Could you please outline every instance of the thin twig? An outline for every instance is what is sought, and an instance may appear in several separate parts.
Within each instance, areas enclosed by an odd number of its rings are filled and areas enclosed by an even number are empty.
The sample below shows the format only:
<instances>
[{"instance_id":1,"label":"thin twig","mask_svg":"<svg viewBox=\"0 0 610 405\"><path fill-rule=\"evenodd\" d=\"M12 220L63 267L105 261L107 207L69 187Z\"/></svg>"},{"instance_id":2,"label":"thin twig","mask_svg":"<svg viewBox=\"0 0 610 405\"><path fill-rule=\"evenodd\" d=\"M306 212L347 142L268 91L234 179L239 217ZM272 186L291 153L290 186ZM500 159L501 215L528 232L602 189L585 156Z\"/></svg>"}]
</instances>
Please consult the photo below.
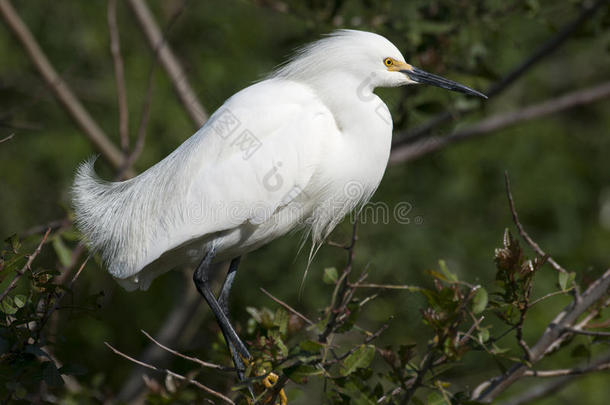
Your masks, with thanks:
<instances>
[{"instance_id":1,"label":"thin twig","mask_svg":"<svg viewBox=\"0 0 610 405\"><path fill-rule=\"evenodd\" d=\"M130 169L139 157L144 147L150 115L150 106L152 102L153 89L154 85L154 72L156 64L156 59L155 59L150 69L147 86L146 95L142 108L136 141L134 147L125 160L123 168L118 173L117 178L122 179L126 179L125 172Z\"/></svg>"},{"instance_id":2,"label":"thin twig","mask_svg":"<svg viewBox=\"0 0 610 405\"><path fill-rule=\"evenodd\" d=\"M36 67L50 89L64 108L102 155L113 167L119 169L123 162L123 153L111 142L109 138L87 111L68 85L58 74L27 27L8 0L0 0L0 13L25 50L30 59Z\"/></svg>"},{"instance_id":3,"label":"thin twig","mask_svg":"<svg viewBox=\"0 0 610 405\"><path fill-rule=\"evenodd\" d=\"M181 102L187 111L196 128L201 127L209 117L203 106L199 101L195 92L189 83L186 75L180 63L174 54L162 33L145 1L141 0L127 0L129 5L147 39L150 46L156 54L158 53L161 64L166 71Z\"/></svg>"},{"instance_id":4,"label":"thin twig","mask_svg":"<svg viewBox=\"0 0 610 405\"><path fill-rule=\"evenodd\" d=\"M591 368L577 368L567 369L545 370L529 370L524 373L524 376L529 377L554 377L572 375L577 375L592 372L605 370L610 369L610 363L604 363Z\"/></svg>"},{"instance_id":5,"label":"thin twig","mask_svg":"<svg viewBox=\"0 0 610 405\"><path fill-rule=\"evenodd\" d=\"M364 283L350 283L349 286L353 288L372 288L387 289L410 290L416 290L420 287L416 287L407 285L396 285L386 284Z\"/></svg>"},{"instance_id":6,"label":"thin twig","mask_svg":"<svg viewBox=\"0 0 610 405\"><path fill-rule=\"evenodd\" d=\"M198 358L185 355L166 346L162 344L156 340L149 334L145 331L141 329L141 333L142 333L157 346L170 353L195 363L203 367L227 371L233 370L234 369L221 366L217 364L206 362L199 359Z\"/></svg>"},{"instance_id":7,"label":"thin twig","mask_svg":"<svg viewBox=\"0 0 610 405\"><path fill-rule=\"evenodd\" d=\"M545 253L540 247L529 235L525 230L523 226L520 222L518 217L510 187L510 180L507 172L505 172L505 186L510 209L513 220L521 236L539 256L546 257L549 264L556 270L562 273L567 273L567 270L561 266L550 256Z\"/></svg>"},{"instance_id":8,"label":"thin twig","mask_svg":"<svg viewBox=\"0 0 610 405\"><path fill-rule=\"evenodd\" d=\"M539 303L553 296L559 295L563 295L567 294L569 290L564 291L560 290L559 291L555 291L547 294L531 302L529 306L530 308Z\"/></svg>"},{"instance_id":9,"label":"thin twig","mask_svg":"<svg viewBox=\"0 0 610 405\"><path fill-rule=\"evenodd\" d=\"M230 404L235 404L232 400L224 395L204 385L197 381L176 373L168 369L164 369L158 368L150 364L140 361L129 356L123 353L111 345L107 342L103 343L116 354L134 363L146 368L169 375L176 378L184 381L196 386L209 394L214 396Z\"/></svg>"},{"instance_id":10,"label":"thin twig","mask_svg":"<svg viewBox=\"0 0 610 405\"><path fill-rule=\"evenodd\" d=\"M353 225L351 241L347 250L347 263L336 285L333 295L332 303L330 309L329 319L323 332L318 337L318 341L322 343L326 343L329 336L335 330L338 325L339 319L339 315L343 313L352 295L348 292L356 290L348 286L348 277L351 272L355 252L354 248L357 241L357 232L358 218L356 214Z\"/></svg>"},{"instance_id":11,"label":"thin twig","mask_svg":"<svg viewBox=\"0 0 610 405\"><path fill-rule=\"evenodd\" d=\"M534 384L531 389L524 391L500 404L498 405L521 405L529 403L539 398L545 398L553 394L557 394L562 389L575 380L587 374L587 372L566 375L546 384ZM600 365L606 363L607 365L610 361L610 354L606 354L591 364L583 365L578 368L581 369L594 369Z\"/></svg>"},{"instance_id":12,"label":"thin twig","mask_svg":"<svg viewBox=\"0 0 610 405\"><path fill-rule=\"evenodd\" d=\"M309 319L299 312L284 302L277 298L267 291L264 288L260 287L260 290L271 299L301 319L309 325L314 325L314 322Z\"/></svg>"},{"instance_id":13,"label":"thin twig","mask_svg":"<svg viewBox=\"0 0 610 405\"><path fill-rule=\"evenodd\" d=\"M48 228L45 234L40 242L38 246L31 255L30 254L26 263L21 270L16 271L16 274L13 279L6 288L0 295L0 303L7 296L9 292L13 290L16 286L20 278L24 275L27 270L31 270L31 266L34 260L40 252L43 245L46 241L52 229Z\"/></svg>"},{"instance_id":14,"label":"thin twig","mask_svg":"<svg viewBox=\"0 0 610 405\"><path fill-rule=\"evenodd\" d=\"M124 155L127 155L129 148L129 117L127 95L125 83L124 65L120 47L120 40L119 31L117 23L116 10L116 6L117 0L108 0L107 13L107 19L110 38L110 48L113 61L117 94L117 98L119 110L119 124L120 144Z\"/></svg>"},{"instance_id":15,"label":"thin twig","mask_svg":"<svg viewBox=\"0 0 610 405\"><path fill-rule=\"evenodd\" d=\"M12 133L11 134L4 138L0 140L0 144L10 140L14 137L14 135L16 134Z\"/></svg>"},{"instance_id":16,"label":"thin twig","mask_svg":"<svg viewBox=\"0 0 610 405\"><path fill-rule=\"evenodd\" d=\"M566 331L577 334L590 336L603 337L610 337L610 332L584 330L571 327L564 327L563 329Z\"/></svg>"}]
</instances>

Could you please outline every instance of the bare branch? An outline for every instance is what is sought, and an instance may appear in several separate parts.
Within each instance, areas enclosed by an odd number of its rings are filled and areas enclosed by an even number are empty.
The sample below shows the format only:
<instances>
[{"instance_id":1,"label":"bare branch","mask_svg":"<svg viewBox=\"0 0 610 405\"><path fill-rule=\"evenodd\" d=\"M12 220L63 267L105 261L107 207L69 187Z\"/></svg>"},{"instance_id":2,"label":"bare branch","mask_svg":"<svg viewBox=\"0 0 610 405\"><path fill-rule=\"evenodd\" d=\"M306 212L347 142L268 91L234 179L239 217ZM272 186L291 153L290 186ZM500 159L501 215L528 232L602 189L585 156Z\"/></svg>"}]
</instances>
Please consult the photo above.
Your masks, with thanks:
<instances>
[{"instance_id":1,"label":"bare branch","mask_svg":"<svg viewBox=\"0 0 610 405\"><path fill-rule=\"evenodd\" d=\"M166 71L180 100L197 128L201 127L208 117L207 113L197 97L195 92L189 83L187 78L181 65L163 36L152 14L145 1L141 0L128 0L128 4L141 27L148 41L150 46L159 58L162 65Z\"/></svg>"},{"instance_id":2,"label":"bare branch","mask_svg":"<svg viewBox=\"0 0 610 405\"><path fill-rule=\"evenodd\" d=\"M416 290L420 288L418 287L406 285L396 285L386 284L364 283L353 283L355 284L349 283L350 287L355 288L370 288L387 289L410 290Z\"/></svg>"},{"instance_id":3,"label":"bare branch","mask_svg":"<svg viewBox=\"0 0 610 405\"><path fill-rule=\"evenodd\" d=\"M501 403L500 405L521 405L529 403L539 398L547 397L550 394L555 394L568 385L568 384L585 375L590 371L595 371L596 368L603 364L608 364L610 361L610 354L606 354L591 364L581 366L577 369L583 370L585 372L568 374L547 384L536 384L530 389L506 401Z\"/></svg>"},{"instance_id":4,"label":"bare branch","mask_svg":"<svg viewBox=\"0 0 610 405\"><path fill-rule=\"evenodd\" d=\"M103 343L116 354L140 366L159 372L166 374L194 385L207 393L216 397L230 404L235 404L232 400L224 395L204 385L197 381L176 373L170 370L166 369L161 369L154 366L150 364L140 361L129 356L123 353L111 345L107 342Z\"/></svg>"},{"instance_id":5,"label":"bare branch","mask_svg":"<svg viewBox=\"0 0 610 405\"><path fill-rule=\"evenodd\" d=\"M183 336L185 325L198 322L194 318L194 314L202 302L201 298L194 288L188 283L189 278L185 277L184 292L179 295L183 298L176 302L173 308L167 314L160 328L155 335L155 340L169 346L176 346L178 337ZM134 368L126 380L117 397L121 401L131 403L133 399L137 396L143 387L143 382L141 378L142 369L138 368ZM151 342L142 352L138 357L142 361L149 363L154 363L162 366L168 363L170 353L159 346Z\"/></svg>"},{"instance_id":6,"label":"bare branch","mask_svg":"<svg viewBox=\"0 0 610 405\"><path fill-rule=\"evenodd\" d=\"M15 272L17 273L13 279L6 288L0 295L0 303L7 296L9 292L15 288L19 280L27 270L31 270L31 266L34 260L40 252L43 245L46 241L52 229L48 228L46 232L38 246L33 253L29 255L28 259L26 263L21 270Z\"/></svg>"},{"instance_id":7,"label":"bare branch","mask_svg":"<svg viewBox=\"0 0 610 405\"><path fill-rule=\"evenodd\" d=\"M107 18L110 37L110 49L113 60L117 93L119 112L119 131L121 148L124 154L127 154L129 149L129 117L127 95L125 84L124 65L120 48L120 40L116 14L116 0L108 0L107 14Z\"/></svg>"},{"instance_id":8,"label":"bare branch","mask_svg":"<svg viewBox=\"0 0 610 405\"><path fill-rule=\"evenodd\" d=\"M0 140L0 143L3 143L10 140L14 137L14 135L16 134L12 133L11 134L4 138Z\"/></svg>"},{"instance_id":9,"label":"bare branch","mask_svg":"<svg viewBox=\"0 0 610 405\"><path fill-rule=\"evenodd\" d=\"M564 330L572 333L590 336L603 337L610 337L610 332L598 331L588 331L571 327L564 327Z\"/></svg>"},{"instance_id":10,"label":"bare branch","mask_svg":"<svg viewBox=\"0 0 610 405\"><path fill-rule=\"evenodd\" d=\"M490 134L495 131L527 121L563 111L568 109L587 104L610 97L610 82L605 82L590 88L572 92L559 97L512 112L494 115L464 129L456 131L449 135L445 136L430 137L407 145L397 147L393 149L390 158L390 163L394 164L409 161L444 148L454 143Z\"/></svg>"},{"instance_id":11,"label":"bare branch","mask_svg":"<svg viewBox=\"0 0 610 405\"><path fill-rule=\"evenodd\" d=\"M534 364L552 351L566 334L569 333L566 329L572 327L579 317L588 309L607 294L610 287L610 268L602 276L591 284L583 294L579 295L575 292L575 297L571 304L564 308L547 327L537 342L530 350L530 362ZM526 365L522 363L518 363L505 373L481 384L473 391L473 398L479 401L486 402L492 401L496 396L505 390L520 378L524 376L528 369Z\"/></svg>"},{"instance_id":12,"label":"bare branch","mask_svg":"<svg viewBox=\"0 0 610 405\"><path fill-rule=\"evenodd\" d=\"M261 286L260 290L271 299L301 319L309 325L313 325L315 323L309 319L284 302L274 296L263 288Z\"/></svg>"},{"instance_id":13,"label":"bare branch","mask_svg":"<svg viewBox=\"0 0 610 405\"><path fill-rule=\"evenodd\" d=\"M0 13L9 27L25 49L30 59L36 67L50 89L76 123L109 163L117 169L122 167L123 156L119 149L111 142L109 138L90 115L72 91L68 85L57 73L29 30L8 0L0 0Z\"/></svg>"},{"instance_id":14,"label":"bare branch","mask_svg":"<svg viewBox=\"0 0 610 405\"><path fill-rule=\"evenodd\" d=\"M510 187L510 182L507 171L505 173L505 187L512 217L515 224L521 236L539 256L546 257L549 264L556 270L562 273L567 273L567 270L561 266L551 257L544 252L540 247L529 235L525 230L522 224L520 223L514 202Z\"/></svg>"},{"instance_id":15,"label":"bare branch","mask_svg":"<svg viewBox=\"0 0 610 405\"><path fill-rule=\"evenodd\" d=\"M154 85L154 71L156 60L152 64L149 74L145 99L142 108L139 126L136 141L134 147L125 160L124 165L117 175L117 179L126 179L125 172L130 169L139 157L144 147L150 115L150 106L152 102L153 89Z\"/></svg>"},{"instance_id":16,"label":"bare branch","mask_svg":"<svg viewBox=\"0 0 610 405\"><path fill-rule=\"evenodd\" d=\"M195 363L203 367L221 370L225 371L227 370L231 370L231 368L227 368L216 364L203 361L197 358L185 355L170 348L162 344L156 340L149 334L146 331L142 330L141 331L144 335L156 345L170 353Z\"/></svg>"},{"instance_id":17,"label":"bare branch","mask_svg":"<svg viewBox=\"0 0 610 405\"><path fill-rule=\"evenodd\" d=\"M484 92L489 97L496 96L505 90L519 78L537 64L556 50L568 39L589 19L599 10L602 5L606 3L606 0L599 0L593 4L586 3L586 1L583 9L577 18L567 24L561 29L551 38L544 43L501 79ZM408 144L412 143L428 134L436 127L452 119L455 119L465 113L476 110L477 108L459 110L457 114L449 110L437 115L424 124L403 134L396 134L397 139L393 146Z\"/></svg>"}]
</instances>

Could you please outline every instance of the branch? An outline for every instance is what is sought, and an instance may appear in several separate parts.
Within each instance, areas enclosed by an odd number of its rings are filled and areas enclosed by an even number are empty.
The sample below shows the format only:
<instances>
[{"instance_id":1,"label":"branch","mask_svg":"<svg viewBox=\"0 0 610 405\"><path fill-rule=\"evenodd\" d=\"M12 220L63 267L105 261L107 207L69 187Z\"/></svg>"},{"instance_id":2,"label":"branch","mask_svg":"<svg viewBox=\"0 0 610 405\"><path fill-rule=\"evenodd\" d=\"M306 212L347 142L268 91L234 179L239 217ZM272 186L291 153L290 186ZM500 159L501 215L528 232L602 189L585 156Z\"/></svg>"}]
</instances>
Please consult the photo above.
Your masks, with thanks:
<instances>
[{"instance_id":1,"label":"branch","mask_svg":"<svg viewBox=\"0 0 610 405\"><path fill-rule=\"evenodd\" d=\"M124 66L121 54L119 33L116 16L116 0L109 0L107 10L107 18L110 37L110 49L113 60L117 93L119 112L119 129L121 148L124 154L128 153L129 147L129 118L127 96L125 84Z\"/></svg>"},{"instance_id":2,"label":"branch","mask_svg":"<svg viewBox=\"0 0 610 405\"><path fill-rule=\"evenodd\" d=\"M109 348L116 354L123 357L128 360L136 364L149 369L169 375L173 377L189 383L199 388L207 393L216 397L220 399L229 404L235 404L232 400L224 395L204 385L197 381L176 373L170 370L166 369L161 369L154 366L150 364L137 360L121 352L117 349L112 346L107 342L103 343Z\"/></svg>"},{"instance_id":3,"label":"branch","mask_svg":"<svg viewBox=\"0 0 610 405\"><path fill-rule=\"evenodd\" d=\"M270 293L263 288L261 286L260 290L271 299L301 319L309 325L314 325L314 322L309 319L284 302L275 297Z\"/></svg>"},{"instance_id":4,"label":"branch","mask_svg":"<svg viewBox=\"0 0 610 405\"><path fill-rule=\"evenodd\" d=\"M572 382L578 378L585 375L589 372L594 371L603 364L608 364L610 361L610 354L607 354L596 361L589 365L582 366L574 370L581 370L584 372L576 373L570 373L547 384L536 384L530 389L500 404L501 405L522 405L533 401L537 399L546 397L550 394L555 394Z\"/></svg>"},{"instance_id":5,"label":"branch","mask_svg":"<svg viewBox=\"0 0 610 405\"><path fill-rule=\"evenodd\" d=\"M0 303L7 296L9 292L15 288L19 280L25 273L26 270L31 270L31 266L34 260L40 252L43 245L46 241L50 233L51 229L49 227L46 232L38 246L33 253L29 256L27 261L21 270L17 271L15 276L4 291L0 295Z\"/></svg>"},{"instance_id":6,"label":"branch","mask_svg":"<svg viewBox=\"0 0 610 405\"><path fill-rule=\"evenodd\" d=\"M134 147L126 158L124 164L124 166L117 175L117 179L124 179L126 171L130 170L133 165L140 155L143 150L146 138L148 125L150 116L150 107L152 100L154 81L153 79L156 59L152 64L149 74L145 99L142 108L136 141Z\"/></svg>"},{"instance_id":7,"label":"branch","mask_svg":"<svg viewBox=\"0 0 610 405\"><path fill-rule=\"evenodd\" d=\"M0 143L3 143L10 140L14 137L14 135L16 134L12 133L11 134L4 138L0 140Z\"/></svg>"},{"instance_id":8,"label":"branch","mask_svg":"<svg viewBox=\"0 0 610 405\"><path fill-rule=\"evenodd\" d=\"M578 17L566 25L554 36L548 40L538 48L530 55L501 79L484 92L490 98L499 94L505 90L526 72L555 51L573 34L577 31L582 24L592 17L602 5L606 3L606 0L599 0L589 7L585 6ZM436 127L467 112L473 111L477 108L461 109L457 114L451 111L446 111L437 115L424 124L412 130L408 131L403 135L399 133L395 135L399 138L395 141L394 146L412 143L428 134Z\"/></svg>"},{"instance_id":9,"label":"branch","mask_svg":"<svg viewBox=\"0 0 610 405\"><path fill-rule=\"evenodd\" d=\"M610 287L610 268L601 277L592 283L582 295L575 294L574 300L559 314L555 318L548 326L538 341L530 350L530 363L534 364L554 349L559 341L563 339L566 333L571 333L564 329L572 327L579 317L596 302L607 294ZM481 384L474 390L473 396L477 401L486 402L490 402L498 395L504 391L520 378L524 376L528 370L527 366L522 363L518 363L505 373Z\"/></svg>"},{"instance_id":10,"label":"branch","mask_svg":"<svg viewBox=\"0 0 610 405\"><path fill-rule=\"evenodd\" d=\"M216 364L203 361L197 358L185 355L170 348L162 344L156 340L149 334L145 331L141 330L142 333L157 346L170 353L195 363L203 367L221 370L226 371L232 369L226 368Z\"/></svg>"},{"instance_id":11,"label":"branch","mask_svg":"<svg viewBox=\"0 0 610 405\"><path fill-rule=\"evenodd\" d=\"M515 224L521 236L540 257L545 257L548 262L553 268L559 272L564 273L568 271L561 266L550 256L545 253L540 247L529 235L525 230L523 226L520 222L518 217L510 187L510 182L507 171L505 173L505 186L508 200L512 217Z\"/></svg>"},{"instance_id":12,"label":"branch","mask_svg":"<svg viewBox=\"0 0 610 405\"><path fill-rule=\"evenodd\" d=\"M170 346L175 346L179 337L183 335L185 325L195 322L193 315L202 301L198 293L189 284L185 282L185 292L181 294L182 299L176 302L175 306L167 315L161 327L155 334L156 340ZM138 368L134 368L123 385L117 397L121 401L129 403L139 394L143 387L143 382L141 377L142 369ZM144 362L162 365L168 364L169 352L163 349L158 345L150 343L137 358Z\"/></svg>"},{"instance_id":13,"label":"branch","mask_svg":"<svg viewBox=\"0 0 610 405\"><path fill-rule=\"evenodd\" d=\"M141 0L128 0L128 4L136 18L152 49L159 58L162 65L166 71L181 102L187 111L192 121L194 122L197 129L201 127L208 117L207 113L197 97L195 92L189 83L187 78L181 65L163 36L162 33L145 1Z\"/></svg>"},{"instance_id":14,"label":"branch","mask_svg":"<svg viewBox=\"0 0 610 405\"><path fill-rule=\"evenodd\" d=\"M562 96L509 113L497 114L467 128L456 131L447 136L439 136L427 138L407 145L397 147L393 149L390 158L390 163L394 164L409 161L444 148L454 143L489 134L495 131L527 121L545 116L579 106L592 103L610 96L610 82L604 82L594 87L569 93Z\"/></svg>"},{"instance_id":15,"label":"branch","mask_svg":"<svg viewBox=\"0 0 610 405\"><path fill-rule=\"evenodd\" d=\"M23 46L30 59L36 67L50 89L72 118L103 156L113 167L118 169L122 166L123 156L119 149L111 142L109 138L89 114L67 84L57 73L29 30L8 0L0 0L0 12L6 23Z\"/></svg>"}]
</instances>

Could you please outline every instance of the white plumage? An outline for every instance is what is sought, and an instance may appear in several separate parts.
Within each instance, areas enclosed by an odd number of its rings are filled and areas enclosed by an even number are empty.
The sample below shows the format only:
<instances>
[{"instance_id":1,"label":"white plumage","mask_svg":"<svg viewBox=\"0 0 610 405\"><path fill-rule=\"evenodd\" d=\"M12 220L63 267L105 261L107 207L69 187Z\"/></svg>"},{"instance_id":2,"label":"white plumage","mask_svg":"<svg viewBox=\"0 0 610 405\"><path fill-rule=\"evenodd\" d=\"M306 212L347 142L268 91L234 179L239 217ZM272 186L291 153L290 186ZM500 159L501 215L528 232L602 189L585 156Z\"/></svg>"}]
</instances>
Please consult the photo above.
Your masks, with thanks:
<instances>
[{"instance_id":1,"label":"white plumage","mask_svg":"<svg viewBox=\"0 0 610 405\"><path fill-rule=\"evenodd\" d=\"M93 160L83 163L78 170L73 189L73 199L78 226L93 249L100 252L109 272L127 288L147 288L154 277L176 265L199 261L213 243L216 249L215 262L228 260L255 249L297 227L303 227L311 233L314 250L345 215L367 201L379 185L388 161L391 143L392 121L387 107L372 91L379 86L395 86L417 82L408 75L411 68L396 47L383 37L368 32L341 30L302 49L295 57L264 80L236 93L191 137L166 158L133 179L112 183L100 180L94 173ZM393 67L386 64L389 57L393 62Z\"/></svg>"}]
</instances>

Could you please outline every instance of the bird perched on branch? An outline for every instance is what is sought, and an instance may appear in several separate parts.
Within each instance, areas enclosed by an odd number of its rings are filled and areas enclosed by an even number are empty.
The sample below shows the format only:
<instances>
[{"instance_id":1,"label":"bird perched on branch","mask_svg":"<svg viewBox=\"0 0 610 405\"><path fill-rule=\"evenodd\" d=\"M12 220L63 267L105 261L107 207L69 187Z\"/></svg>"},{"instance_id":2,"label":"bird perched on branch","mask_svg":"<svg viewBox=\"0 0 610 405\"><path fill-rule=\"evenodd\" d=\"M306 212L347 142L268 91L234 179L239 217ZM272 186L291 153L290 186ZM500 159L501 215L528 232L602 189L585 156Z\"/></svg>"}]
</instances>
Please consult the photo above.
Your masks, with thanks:
<instances>
[{"instance_id":1,"label":"bird perched on branch","mask_svg":"<svg viewBox=\"0 0 610 405\"><path fill-rule=\"evenodd\" d=\"M233 357L239 378L243 378L244 361L250 354L230 323L227 302L241 256L296 228L302 228L312 236L311 256L344 216L368 201L380 183L389 158L392 133L392 120L388 108L373 91L377 88L422 83L481 97L487 97L468 87L421 70L407 63L398 49L382 36L364 31L339 30L299 50L294 57L263 80L238 92L226 101L195 134L164 159L138 176L122 182L104 182L95 175L92 159L79 167L72 189L77 223L92 249L99 252L110 273L127 289L146 289L157 275L181 265L198 265L192 279L215 315ZM213 265L229 261L230 267L218 299L209 288Z\"/></svg>"}]
</instances>

